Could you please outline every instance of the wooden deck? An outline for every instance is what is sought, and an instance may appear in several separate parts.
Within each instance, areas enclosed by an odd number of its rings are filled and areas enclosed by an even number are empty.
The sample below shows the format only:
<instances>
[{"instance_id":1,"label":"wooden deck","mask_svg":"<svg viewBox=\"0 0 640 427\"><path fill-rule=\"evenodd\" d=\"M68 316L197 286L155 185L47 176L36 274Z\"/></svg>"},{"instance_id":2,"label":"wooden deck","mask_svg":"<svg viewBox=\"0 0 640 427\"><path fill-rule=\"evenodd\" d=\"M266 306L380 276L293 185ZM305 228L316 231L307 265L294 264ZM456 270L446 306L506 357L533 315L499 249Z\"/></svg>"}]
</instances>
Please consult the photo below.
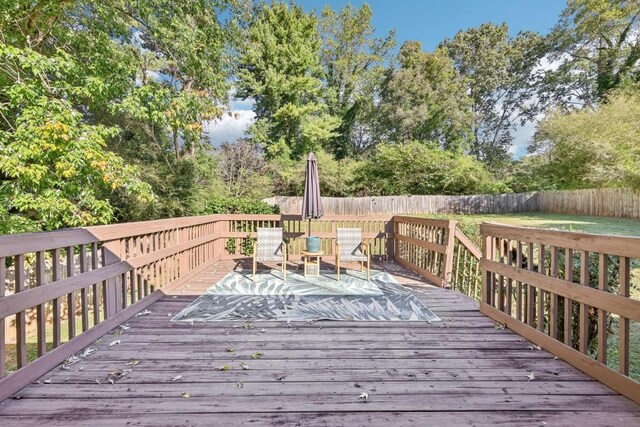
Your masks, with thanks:
<instances>
[{"instance_id":1,"label":"wooden deck","mask_svg":"<svg viewBox=\"0 0 640 427\"><path fill-rule=\"evenodd\" d=\"M390 263L376 266L391 272L444 320L440 323L396 322L313 322L309 323L263 322L220 322L200 324L172 324L168 320L235 266L229 262L217 264L151 306L150 314L129 319L127 331L112 331L93 346L99 350L66 370L56 368L0 405L0 425L125 425L395 425L640 425L640 406L603 385L508 330L501 329L479 312L477 303L459 293L431 286L410 272ZM112 384L107 381L108 373L128 369L132 371ZM358 399L362 392L368 393L368 402ZM256 352L264 353L260 359L250 358ZM536 378L530 382L526 375L533 372ZM232 369L225 371L215 369L225 365ZM249 369L241 369L244 361Z\"/></svg>"}]
</instances>

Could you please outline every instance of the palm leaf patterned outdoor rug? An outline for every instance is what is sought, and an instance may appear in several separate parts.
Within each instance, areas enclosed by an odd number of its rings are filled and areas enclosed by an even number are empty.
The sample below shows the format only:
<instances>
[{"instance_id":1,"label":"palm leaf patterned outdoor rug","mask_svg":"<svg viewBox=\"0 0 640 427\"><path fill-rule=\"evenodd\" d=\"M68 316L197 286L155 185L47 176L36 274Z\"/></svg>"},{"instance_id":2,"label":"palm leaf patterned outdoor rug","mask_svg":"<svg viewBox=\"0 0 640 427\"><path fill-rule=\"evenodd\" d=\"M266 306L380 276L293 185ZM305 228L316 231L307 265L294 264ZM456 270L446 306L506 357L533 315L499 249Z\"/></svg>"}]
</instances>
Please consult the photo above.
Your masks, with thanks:
<instances>
[{"instance_id":1,"label":"palm leaf patterned outdoor rug","mask_svg":"<svg viewBox=\"0 0 640 427\"><path fill-rule=\"evenodd\" d=\"M248 320L305 321L309 320L418 321L439 321L440 319L409 291L397 283L391 275L385 272L372 271L370 283L366 279L366 273L349 270L337 282L335 272L323 271L321 276L306 277L296 272L288 273L286 283L282 278L282 274L279 270L264 271L256 275L255 282L251 276L251 272L246 270L241 272L231 272L173 318L172 321L202 322L221 320Z\"/></svg>"}]
</instances>

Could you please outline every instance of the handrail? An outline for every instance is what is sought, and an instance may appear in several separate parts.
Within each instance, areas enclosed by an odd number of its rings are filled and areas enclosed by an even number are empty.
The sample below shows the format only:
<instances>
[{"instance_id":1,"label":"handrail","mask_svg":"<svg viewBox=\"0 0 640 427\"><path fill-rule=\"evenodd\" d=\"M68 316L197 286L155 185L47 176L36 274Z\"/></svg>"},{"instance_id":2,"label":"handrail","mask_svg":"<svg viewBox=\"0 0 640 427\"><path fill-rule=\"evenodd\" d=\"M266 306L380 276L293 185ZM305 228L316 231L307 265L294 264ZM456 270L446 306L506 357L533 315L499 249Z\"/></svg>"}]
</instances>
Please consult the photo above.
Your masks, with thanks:
<instances>
[{"instance_id":1,"label":"handrail","mask_svg":"<svg viewBox=\"0 0 640 427\"><path fill-rule=\"evenodd\" d=\"M480 225L483 239L481 312L501 323L634 401L640 404L640 383L629 376L630 321L640 321L640 302L629 297L631 276L630 271L632 259L640 258L640 238L599 235L518 227L489 223ZM618 335L617 358L611 361L609 334L613 331Z\"/></svg>"}]
</instances>

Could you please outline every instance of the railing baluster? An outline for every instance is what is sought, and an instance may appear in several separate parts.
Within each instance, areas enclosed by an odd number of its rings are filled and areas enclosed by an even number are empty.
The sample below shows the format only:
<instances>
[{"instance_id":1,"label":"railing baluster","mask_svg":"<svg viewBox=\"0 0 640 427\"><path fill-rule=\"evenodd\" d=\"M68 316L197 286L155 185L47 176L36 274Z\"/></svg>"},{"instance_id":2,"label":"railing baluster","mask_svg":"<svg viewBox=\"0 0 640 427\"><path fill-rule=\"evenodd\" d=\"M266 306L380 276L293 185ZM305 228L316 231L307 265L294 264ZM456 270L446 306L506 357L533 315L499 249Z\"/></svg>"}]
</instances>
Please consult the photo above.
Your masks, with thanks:
<instances>
[{"instance_id":1,"label":"railing baluster","mask_svg":"<svg viewBox=\"0 0 640 427\"><path fill-rule=\"evenodd\" d=\"M529 326L533 327L534 323L535 287L530 283L526 283L527 293L526 322ZM534 270L534 243L528 243L527 260L527 268L530 272Z\"/></svg>"},{"instance_id":2,"label":"railing baluster","mask_svg":"<svg viewBox=\"0 0 640 427\"><path fill-rule=\"evenodd\" d=\"M629 342L630 336L629 319L623 316L622 315L619 319L619 347L618 351L619 357L619 371L625 375L629 375ZM620 282L619 295L628 298L630 289L630 259L627 257L620 257Z\"/></svg>"},{"instance_id":3,"label":"railing baluster","mask_svg":"<svg viewBox=\"0 0 640 427\"><path fill-rule=\"evenodd\" d=\"M558 310L559 302L557 294L551 292L549 295L550 302L549 319L549 334L553 339L558 339ZM550 271L550 276L554 278L558 278L558 248L554 246L551 248Z\"/></svg>"},{"instance_id":4,"label":"railing baluster","mask_svg":"<svg viewBox=\"0 0 640 427\"><path fill-rule=\"evenodd\" d=\"M97 283L92 284L92 296L93 314L93 318L94 326L100 323L100 296L99 287ZM91 246L91 264L92 270L96 270L99 268L98 251L98 245L95 241Z\"/></svg>"},{"instance_id":5,"label":"railing baluster","mask_svg":"<svg viewBox=\"0 0 640 427\"><path fill-rule=\"evenodd\" d=\"M70 340L76 336L75 313L76 309L75 300L75 296L74 292L70 292L67 296L67 311L68 335ZM66 273L67 277L71 277L75 275L75 266L74 247L70 246L66 248Z\"/></svg>"},{"instance_id":6,"label":"railing baluster","mask_svg":"<svg viewBox=\"0 0 640 427\"><path fill-rule=\"evenodd\" d=\"M564 342L567 346L573 347L573 324L572 320L573 316L573 301L569 298L564 297ZM573 253L572 249L565 249L565 280L573 283Z\"/></svg>"},{"instance_id":7,"label":"railing baluster","mask_svg":"<svg viewBox=\"0 0 640 427\"><path fill-rule=\"evenodd\" d=\"M88 302L87 287L83 287L80 292L81 296L81 311L82 331L84 332L89 329ZM86 248L84 244L80 244L79 247L80 275L87 271L86 256Z\"/></svg>"},{"instance_id":8,"label":"railing baluster","mask_svg":"<svg viewBox=\"0 0 640 427\"><path fill-rule=\"evenodd\" d=\"M537 316L537 322L536 326L539 331L544 331L545 319L545 292L541 288L537 288L538 299ZM539 248L538 274L545 274L545 258L546 250L545 245L541 244L540 243Z\"/></svg>"},{"instance_id":9,"label":"railing baluster","mask_svg":"<svg viewBox=\"0 0 640 427\"><path fill-rule=\"evenodd\" d=\"M589 327L588 308L584 303L580 303L579 320L579 349L582 353L587 354L589 349L588 347L589 343ZM581 251L580 278L580 283L584 286L589 287L589 252L585 251Z\"/></svg>"},{"instance_id":10,"label":"railing baluster","mask_svg":"<svg viewBox=\"0 0 640 427\"><path fill-rule=\"evenodd\" d=\"M26 366L27 362L26 326L26 315L24 310L16 314L16 338L17 364L18 368ZM25 275L24 254L15 255L15 292L16 294L25 290Z\"/></svg>"},{"instance_id":11,"label":"railing baluster","mask_svg":"<svg viewBox=\"0 0 640 427\"><path fill-rule=\"evenodd\" d=\"M597 311L598 313L598 346L597 359L600 363L607 364L607 349L608 347L607 343L608 335L608 313L599 307ZM599 289L604 292L607 292L608 288L608 255L600 252L599 257Z\"/></svg>"},{"instance_id":12,"label":"railing baluster","mask_svg":"<svg viewBox=\"0 0 640 427\"><path fill-rule=\"evenodd\" d=\"M38 357L42 356L47 353L46 330L46 314L45 303L43 302L36 307L36 320L37 324L36 328L37 336L37 351ZM36 286L45 286L45 265L44 252L39 250L36 254L36 262L35 266L36 270Z\"/></svg>"}]
</instances>

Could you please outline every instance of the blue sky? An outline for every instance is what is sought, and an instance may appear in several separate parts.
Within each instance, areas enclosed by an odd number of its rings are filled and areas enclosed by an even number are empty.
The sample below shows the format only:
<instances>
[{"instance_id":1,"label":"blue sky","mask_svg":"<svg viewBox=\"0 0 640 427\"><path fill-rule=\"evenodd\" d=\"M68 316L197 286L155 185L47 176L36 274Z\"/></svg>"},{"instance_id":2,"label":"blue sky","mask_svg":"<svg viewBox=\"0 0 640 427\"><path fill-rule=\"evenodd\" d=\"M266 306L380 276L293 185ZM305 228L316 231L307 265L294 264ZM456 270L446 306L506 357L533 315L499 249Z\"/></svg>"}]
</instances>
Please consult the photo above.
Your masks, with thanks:
<instances>
[{"instance_id":1,"label":"blue sky","mask_svg":"<svg viewBox=\"0 0 640 427\"><path fill-rule=\"evenodd\" d=\"M351 0L351 4L358 8L364 3L369 4L373 11L373 22L377 35L383 37L392 29L396 30L397 46L408 40L420 40L425 50L431 51L445 38L452 37L459 31L478 26L489 21L496 24L507 23L513 36L521 31L535 31L546 35L555 24L566 4L566 0L368 0ZM222 121L210 126L210 136L216 146L225 141L233 141L242 136L253 119L252 103L246 102L232 102L231 107L234 112L238 113L237 118L225 117ZM526 153L526 146L533 134L535 127L532 123L517 130L515 143L512 149L517 158ZM308 12L315 10L319 13L326 4L337 10L350 2L346 0L296 0Z\"/></svg>"}]
</instances>

